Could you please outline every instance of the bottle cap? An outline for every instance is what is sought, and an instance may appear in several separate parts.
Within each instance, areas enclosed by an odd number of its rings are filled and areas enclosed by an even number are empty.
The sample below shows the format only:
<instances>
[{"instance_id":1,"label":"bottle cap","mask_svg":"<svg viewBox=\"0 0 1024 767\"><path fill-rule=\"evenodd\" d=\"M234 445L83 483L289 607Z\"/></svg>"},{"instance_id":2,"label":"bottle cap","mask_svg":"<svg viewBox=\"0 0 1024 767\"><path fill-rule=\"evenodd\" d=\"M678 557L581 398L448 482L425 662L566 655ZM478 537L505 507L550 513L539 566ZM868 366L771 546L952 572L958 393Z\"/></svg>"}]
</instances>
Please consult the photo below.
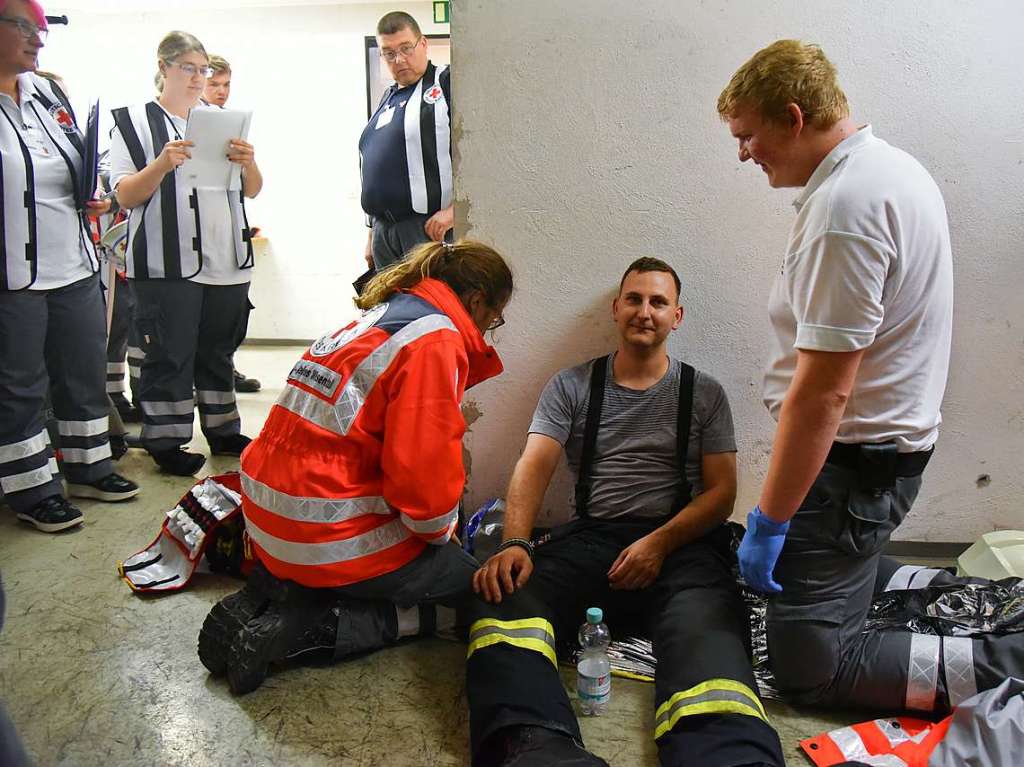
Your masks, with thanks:
<instances>
[{"instance_id":1,"label":"bottle cap","mask_svg":"<svg viewBox=\"0 0 1024 767\"><path fill-rule=\"evenodd\" d=\"M601 608L597 607L591 607L586 611L586 616L588 623L595 625L599 623L603 620L603 612Z\"/></svg>"}]
</instances>

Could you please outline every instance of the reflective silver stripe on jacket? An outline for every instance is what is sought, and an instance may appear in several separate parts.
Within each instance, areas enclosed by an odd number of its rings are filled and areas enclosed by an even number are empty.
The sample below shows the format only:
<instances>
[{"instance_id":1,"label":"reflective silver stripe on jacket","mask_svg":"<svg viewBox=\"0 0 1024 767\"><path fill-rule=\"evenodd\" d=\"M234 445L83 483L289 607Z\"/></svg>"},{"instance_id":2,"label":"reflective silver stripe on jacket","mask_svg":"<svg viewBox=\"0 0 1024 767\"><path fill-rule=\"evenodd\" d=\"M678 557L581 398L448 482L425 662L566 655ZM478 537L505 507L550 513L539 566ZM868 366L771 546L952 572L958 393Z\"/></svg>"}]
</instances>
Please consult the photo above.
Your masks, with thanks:
<instances>
[{"instance_id":1,"label":"reflective silver stripe on jacket","mask_svg":"<svg viewBox=\"0 0 1024 767\"><path fill-rule=\"evenodd\" d=\"M942 659L947 690L950 706L954 707L978 693L974 666L973 639L969 637L942 637Z\"/></svg>"},{"instance_id":2,"label":"reflective silver stripe on jacket","mask_svg":"<svg viewBox=\"0 0 1024 767\"><path fill-rule=\"evenodd\" d=\"M288 384L278 401L278 405L327 430L342 436L347 435L374 384L406 346L433 332L446 329L457 332L451 320L444 314L430 314L410 322L366 356L354 370L334 405L316 395Z\"/></svg>"},{"instance_id":3,"label":"reflective silver stripe on jacket","mask_svg":"<svg viewBox=\"0 0 1024 767\"><path fill-rule=\"evenodd\" d=\"M396 519L366 533L348 539L318 543L302 543L284 540L271 535L255 525L250 518L246 516L246 530L252 539L273 558L285 563L304 566L330 565L347 561L379 552L402 542L410 537L411 533Z\"/></svg>"},{"instance_id":4,"label":"reflective silver stripe on jacket","mask_svg":"<svg viewBox=\"0 0 1024 767\"><path fill-rule=\"evenodd\" d=\"M908 677L905 704L908 709L930 712L934 709L940 659L940 637L913 633L911 639L908 666Z\"/></svg>"},{"instance_id":5,"label":"reflective silver stripe on jacket","mask_svg":"<svg viewBox=\"0 0 1024 767\"><path fill-rule=\"evenodd\" d=\"M38 435L21 441L1 446L0 447L0 464L14 461L30 457L43 451L49 443L48 434L44 428Z\"/></svg>"},{"instance_id":6,"label":"reflective silver stripe on jacket","mask_svg":"<svg viewBox=\"0 0 1024 767\"><path fill-rule=\"evenodd\" d=\"M86 437L102 435L108 431L108 416L103 416L99 418L81 421L68 421L58 420L58 428L59 434L63 436Z\"/></svg>"},{"instance_id":7,"label":"reflective silver stripe on jacket","mask_svg":"<svg viewBox=\"0 0 1024 767\"><path fill-rule=\"evenodd\" d=\"M387 515L390 511L383 498L378 496L346 498L322 498L293 496L274 489L242 472L241 481L244 494L258 506L278 516L301 522L331 524L368 514Z\"/></svg>"},{"instance_id":8,"label":"reflective silver stripe on jacket","mask_svg":"<svg viewBox=\"0 0 1024 767\"><path fill-rule=\"evenodd\" d=\"M458 517L459 505L458 502L454 508L442 516L425 520L419 520L409 517L405 512L401 512L400 516L404 524L411 530L416 533L425 534L440 533L448 529Z\"/></svg>"}]
</instances>

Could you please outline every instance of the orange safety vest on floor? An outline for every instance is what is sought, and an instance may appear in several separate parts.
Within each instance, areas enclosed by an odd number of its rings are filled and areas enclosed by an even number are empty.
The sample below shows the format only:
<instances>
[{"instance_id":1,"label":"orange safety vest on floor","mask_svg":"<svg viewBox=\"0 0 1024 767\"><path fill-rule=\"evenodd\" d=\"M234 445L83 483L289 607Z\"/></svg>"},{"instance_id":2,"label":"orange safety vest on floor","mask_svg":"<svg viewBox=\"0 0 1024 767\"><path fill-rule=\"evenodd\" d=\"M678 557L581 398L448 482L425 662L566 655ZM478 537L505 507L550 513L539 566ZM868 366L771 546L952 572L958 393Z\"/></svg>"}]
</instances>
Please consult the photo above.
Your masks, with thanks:
<instances>
[{"instance_id":1,"label":"orange safety vest on floor","mask_svg":"<svg viewBox=\"0 0 1024 767\"><path fill-rule=\"evenodd\" d=\"M414 560L428 544L445 544L454 532L465 481L461 441L466 428L460 405L464 390L501 372L502 366L495 350L487 344L455 293L442 281L428 278L409 291L397 293L345 327L316 341L295 365L260 434L241 457L243 508L247 531L257 556L273 575L311 587L339 587L391 572Z\"/></svg>"},{"instance_id":2,"label":"orange safety vest on floor","mask_svg":"<svg viewBox=\"0 0 1024 767\"><path fill-rule=\"evenodd\" d=\"M951 716L937 723L914 718L902 717L875 720L841 728L801 741L800 746L817 767L829 767L851 761L882 767L926 767L931 753L945 735L951 720Z\"/></svg>"}]
</instances>

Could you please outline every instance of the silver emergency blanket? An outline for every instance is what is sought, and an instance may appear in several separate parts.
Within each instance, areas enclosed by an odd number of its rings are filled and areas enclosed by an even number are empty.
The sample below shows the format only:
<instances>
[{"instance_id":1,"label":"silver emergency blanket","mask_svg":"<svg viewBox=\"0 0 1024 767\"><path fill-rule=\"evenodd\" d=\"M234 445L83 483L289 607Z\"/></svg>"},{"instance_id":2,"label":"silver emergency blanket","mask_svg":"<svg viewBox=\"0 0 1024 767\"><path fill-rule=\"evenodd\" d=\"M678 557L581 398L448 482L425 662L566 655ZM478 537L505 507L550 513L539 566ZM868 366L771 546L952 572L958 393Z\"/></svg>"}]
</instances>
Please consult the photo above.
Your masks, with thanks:
<instances>
[{"instance_id":1,"label":"silver emergency blanket","mask_svg":"<svg viewBox=\"0 0 1024 767\"><path fill-rule=\"evenodd\" d=\"M915 633L946 636L970 636L1024 632L1024 581L1018 578L1008 578L985 583L956 584L886 592L876 596L869 611L865 631L909 629Z\"/></svg>"}]
</instances>

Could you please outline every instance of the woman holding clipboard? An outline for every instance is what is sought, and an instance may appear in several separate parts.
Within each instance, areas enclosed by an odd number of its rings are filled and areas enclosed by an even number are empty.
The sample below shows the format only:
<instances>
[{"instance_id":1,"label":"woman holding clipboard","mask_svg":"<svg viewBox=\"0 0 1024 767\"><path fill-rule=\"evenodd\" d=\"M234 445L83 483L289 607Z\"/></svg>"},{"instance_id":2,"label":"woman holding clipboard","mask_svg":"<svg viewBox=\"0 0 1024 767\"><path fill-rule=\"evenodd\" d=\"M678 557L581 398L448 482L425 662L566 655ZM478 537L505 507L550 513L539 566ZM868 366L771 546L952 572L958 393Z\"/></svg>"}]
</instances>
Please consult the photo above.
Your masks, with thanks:
<instances>
[{"instance_id":1,"label":"woman holding clipboard","mask_svg":"<svg viewBox=\"0 0 1024 767\"><path fill-rule=\"evenodd\" d=\"M51 393L69 495L108 501L127 500L138 493L137 485L113 472L108 435L108 407L105 389L105 325L96 254L86 216L105 213L110 203L91 200L84 138L63 88L35 73L38 55L47 37L48 24L42 7L34 0L0 0L0 207L3 217L0 229L0 492L19 518L50 534L83 523L82 512L64 498L53 445L43 425L46 394Z\"/></svg>"},{"instance_id":2,"label":"woman holding clipboard","mask_svg":"<svg viewBox=\"0 0 1024 767\"><path fill-rule=\"evenodd\" d=\"M187 32L169 32L158 47L157 99L144 105L115 109L110 159L111 181L121 206L129 211L127 273L136 301L135 326L145 357L141 366L140 403L143 417L142 444L160 467L168 473L185 476L197 472L206 460L201 454L186 452L183 446L192 439L193 409L197 401L201 427L213 455L240 455L250 440L241 433L233 385L233 353L248 310L247 298L253 254L243 200L257 196L263 184L251 144L238 138L223 148L228 160L241 166L241 189L191 189L179 169L196 143L184 139L189 113L197 107L210 73L209 58L201 42Z\"/></svg>"}]
</instances>

